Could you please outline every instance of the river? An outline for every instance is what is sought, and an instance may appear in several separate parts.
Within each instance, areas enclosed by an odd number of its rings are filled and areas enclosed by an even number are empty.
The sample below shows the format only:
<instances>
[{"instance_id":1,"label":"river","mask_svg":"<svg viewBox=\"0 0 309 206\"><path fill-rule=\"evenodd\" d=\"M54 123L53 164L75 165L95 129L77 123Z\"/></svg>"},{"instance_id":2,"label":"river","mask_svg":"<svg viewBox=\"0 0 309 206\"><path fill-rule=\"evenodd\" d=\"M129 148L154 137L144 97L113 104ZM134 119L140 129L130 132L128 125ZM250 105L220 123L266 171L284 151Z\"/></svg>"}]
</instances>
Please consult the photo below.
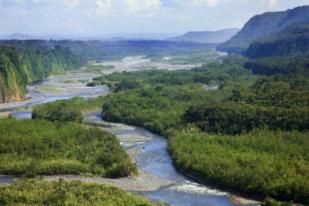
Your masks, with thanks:
<instances>
[{"instance_id":1,"label":"river","mask_svg":"<svg viewBox=\"0 0 309 206\"><path fill-rule=\"evenodd\" d=\"M85 124L94 124L99 125L99 127L112 133L117 137L132 159L138 166L140 175L137 177L132 177L117 179L110 179L99 177L85 177L68 175L60 176L48 176L42 177L48 181L54 181L59 179L72 180L78 180L86 182L93 182L103 184L109 184L131 192L140 194L152 200L161 201L171 205L184 206L228 206L251 205L260 205L256 201L242 198L238 196L202 185L190 180L179 173L175 169L167 149L167 143L166 139L150 132L144 129L127 125L107 122L102 119L99 113L89 113L85 115ZM89 98L108 94L110 90L106 87L87 88L83 82L92 78L96 74L74 73L53 77L36 86L29 94L29 102L13 104L0 105L1 111L8 111L13 116L17 118L31 118L31 110L22 108L66 98L79 97ZM0 176L0 183L9 183L14 181L15 177L5 176ZM32 102L31 97L37 101ZM46 89L49 88L58 88L56 89Z\"/></svg>"}]
</instances>

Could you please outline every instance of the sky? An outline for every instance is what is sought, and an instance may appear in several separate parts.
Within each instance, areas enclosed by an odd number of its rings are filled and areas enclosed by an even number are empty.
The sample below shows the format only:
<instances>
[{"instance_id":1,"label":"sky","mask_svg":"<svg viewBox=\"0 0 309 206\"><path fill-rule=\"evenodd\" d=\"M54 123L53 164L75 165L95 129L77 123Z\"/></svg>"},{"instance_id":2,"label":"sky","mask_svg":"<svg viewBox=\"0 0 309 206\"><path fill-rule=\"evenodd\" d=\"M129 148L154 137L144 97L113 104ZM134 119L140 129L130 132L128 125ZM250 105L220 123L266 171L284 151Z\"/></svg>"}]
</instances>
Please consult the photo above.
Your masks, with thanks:
<instances>
[{"instance_id":1,"label":"sky","mask_svg":"<svg viewBox=\"0 0 309 206\"><path fill-rule=\"evenodd\" d=\"M302 5L309 5L309 0L0 0L0 34L16 33L48 35L49 34L67 35L78 34L88 35L111 34L109 35L124 34L155 33L178 34L190 31L197 31L216 30L226 28L240 28L254 15L269 11L275 11L284 10Z\"/></svg>"}]
</instances>

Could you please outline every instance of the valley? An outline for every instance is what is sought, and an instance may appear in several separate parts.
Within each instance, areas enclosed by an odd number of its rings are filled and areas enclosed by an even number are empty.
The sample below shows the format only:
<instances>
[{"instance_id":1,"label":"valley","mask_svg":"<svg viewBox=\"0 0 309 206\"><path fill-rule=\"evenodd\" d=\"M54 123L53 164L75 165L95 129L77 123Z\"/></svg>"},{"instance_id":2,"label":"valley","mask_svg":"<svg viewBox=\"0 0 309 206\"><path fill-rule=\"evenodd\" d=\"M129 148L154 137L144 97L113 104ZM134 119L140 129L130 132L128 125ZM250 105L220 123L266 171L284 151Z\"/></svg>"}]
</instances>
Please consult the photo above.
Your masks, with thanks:
<instances>
[{"instance_id":1,"label":"valley","mask_svg":"<svg viewBox=\"0 0 309 206\"><path fill-rule=\"evenodd\" d=\"M81 16L88 16L79 20L69 28L63 25L62 37L52 34L50 39L29 39L48 35L30 34L0 34L0 63L0 206L60 206L64 205L85 206L99 205L114 206L304 206L309 204L309 36L309 6L284 1L259 1L247 3L243 1L197 1L177 4L183 18L173 13L174 3L161 0L148 1L145 6L140 0L118 2L110 1L95 1L86 6L84 1L35 1L21 0L10 4L5 1L0 4L0 9L17 16L23 8L40 8L48 14L54 4L62 7L55 13L66 11L64 15L76 20ZM126 32L136 30L137 24L143 32L149 29L153 18L160 22L160 27L151 28L163 32L165 22L173 30L182 32L171 34L131 34L103 39L97 32L106 29L92 22L105 24L109 28L115 25ZM204 16L205 10L212 20L197 19L195 15ZM117 20L108 26L106 24L117 12ZM218 30L215 21L230 27ZM232 25L242 18L249 20L244 24ZM62 23L58 21L49 31L55 30ZM202 29L204 23L213 25L207 30ZM254 13L247 10L252 4L256 9ZM148 39L147 36L162 36L157 39ZM251 14L252 18L244 17L241 13ZM182 31L182 25L190 26ZM82 33L72 34L75 29ZM236 8L240 11L230 14ZM167 18L159 19L160 14ZM35 23L31 28L38 29ZM171 15L167 17L163 10ZM98 17L89 22L93 16ZM219 17L226 20L224 24Z\"/></svg>"},{"instance_id":2,"label":"valley","mask_svg":"<svg viewBox=\"0 0 309 206\"><path fill-rule=\"evenodd\" d=\"M140 194L154 200L168 203L174 205L179 205L183 206L192 205L204 205L206 201L213 205L218 205L235 206L240 204L233 203L233 199L241 200L241 205L258 205L258 202L233 195L230 193L203 186L184 177L176 171L168 154L166 139L146 130L132 126L107 122L102 120L99 113L85 113L84 124L91 125L101 126L100 128L109 132L115 135L131 157L132 161L136 163L140 172L139 176L117 179L108 179L100 177L87 177L67 175L57 176L43 176L43 179L49 181L57 181L60 179L70 181L78 180L83 182L90 183L105 184L114 186L130 192ZM106 86L86 87L84 84L99 74L91 73L70 72L64 75L52 76L40 84L36 85L35 89L31 90L28 96L34 98L35 102L20 102L18 103L2 104L2 111L9 110L12 116L18 118L31 118L31 107L40 104L74 97L93 98L97 96L107 95L110 91ZM0 181L3 183L16 181L15 177L1 176ZM125 63L131 60L129 65L136 65L136 60L141 57L131 57L125 59ZM51 92L42 89L44 87L62 89ZM123 64L123 60L118 61L114 61L114 64ZM131 71L130 68L134 71L135 67L129 67L125 72ZM41 100L37 99L37 95L41 97ZM74 82L68 84L64 81ZM29 108L23 111L23 107ZM105 63L110 65L110 62Z\"/></svg>"}]
</instances>

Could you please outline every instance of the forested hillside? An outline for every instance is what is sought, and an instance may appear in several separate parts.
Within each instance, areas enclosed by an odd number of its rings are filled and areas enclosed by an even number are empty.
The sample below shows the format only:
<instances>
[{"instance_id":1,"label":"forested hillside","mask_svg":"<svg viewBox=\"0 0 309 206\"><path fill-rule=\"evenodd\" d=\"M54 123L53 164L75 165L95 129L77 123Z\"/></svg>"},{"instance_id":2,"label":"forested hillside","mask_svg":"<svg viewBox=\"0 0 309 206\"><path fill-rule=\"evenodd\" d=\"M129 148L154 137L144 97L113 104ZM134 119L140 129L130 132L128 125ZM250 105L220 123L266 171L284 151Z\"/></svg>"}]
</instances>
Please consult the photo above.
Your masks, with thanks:
<instances>
[{"instance_id":1,"label":"forested hillside","mask_svg":"<svg viewBox=\"0 0 309 206\"><path fill-rule=\"evenodd\" d=\"M295 76L296 74L300 79L304 79L304 74L308 76L309 68L309 60L308 55L300 55L302 56L298 56L276 57L265 57L253 59L250 59L245 65L246 68L250 70L255 74L270 75L280 74L291 75Z\"/></svg>"},{"instance_id":2,"label":"forested hillside","mask_svg":"<svg viewBox=\"0 0 309 206\"><path fill-rule=\"evenodd\" d=\"M270 37L270 36L275 35L287 28L293 25L298 24L309 23L309 6L298 7L290 10L279 12L270 12L255 16L248 21L240 32L239 32L233 37L228 41L218 46L218 49L224 51L236 53L241 53L245 52L248 47L255 41Z\"/></svg>"},{"instance_id":3,"label":"forested hillside","mask_svg":"<svg viewBox=\"0 0 309 206\"><path fill-rule=\"evenodd\" d=\"M76 69L84 63L84 60L74 54L67 48L59 46L51 47L47 47L36 42L28 41L20 42L20 44L17 48L7 45L0 45L0 103L9 101L20 100L23 98L26 92L26 85L33 82L40 81L47 77L49 74L65 70Z\"/></svg>"}]
</instances>

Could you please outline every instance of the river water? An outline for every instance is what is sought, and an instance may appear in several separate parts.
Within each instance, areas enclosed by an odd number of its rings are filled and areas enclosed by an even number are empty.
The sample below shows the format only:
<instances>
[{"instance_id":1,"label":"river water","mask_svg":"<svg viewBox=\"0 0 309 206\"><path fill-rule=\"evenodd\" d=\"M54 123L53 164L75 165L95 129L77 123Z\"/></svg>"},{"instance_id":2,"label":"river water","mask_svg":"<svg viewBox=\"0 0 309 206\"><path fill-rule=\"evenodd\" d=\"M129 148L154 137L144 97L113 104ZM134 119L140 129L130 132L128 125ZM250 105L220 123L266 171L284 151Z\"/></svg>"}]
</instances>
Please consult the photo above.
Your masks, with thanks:
<instances>
[{"instance_id":1,"label":"river water","mask_svg":"<svg viewBox=\"0 0 309 206\"><path fill-rule=\"evenodd\" d=\"M143 129L127 125L107 122L101 119L99 113L90 113L85 116L85 122L108 125L111 126L103 128L117 136L122 144L128 151L134 150L136 154L132 158L136 163L143 176L132 180L134 186L136 180L138 184L135 189L125 187L127 179L121 179L116 185L126 190L140 194L150 199L167 203L171 205L184 206L228 206L251 205L260 205L255 201L240 198L229 193L207 187L194 182L186 178L175 170L171 159L167 149L167 143L166 139ZM101 87L93 88L89 91L78 83L66 87L59 83L66 79L76 79L76 76L67 76L63 77L57 77L57 81L54 79L49 82L41 84L55 87L63 89L58 94L54 93L46 98L36 101L36 104L70 98L79 96L87 98L94 97L100 95L105 95L110 91L105 87ZM12 116L19 118L31 118L31 111L21 110L20 109L11 111ZM155 188L148 187L152 184L151 180L159 186ZM92 181L97 182L102 180L95 177ZM9 182L5 176L1 178ZM137 140L130 141L133 137ZM33 94L38 95L38 91ZM111 182L118 180L111 180Z\"/></svg>"}]
</instances>

